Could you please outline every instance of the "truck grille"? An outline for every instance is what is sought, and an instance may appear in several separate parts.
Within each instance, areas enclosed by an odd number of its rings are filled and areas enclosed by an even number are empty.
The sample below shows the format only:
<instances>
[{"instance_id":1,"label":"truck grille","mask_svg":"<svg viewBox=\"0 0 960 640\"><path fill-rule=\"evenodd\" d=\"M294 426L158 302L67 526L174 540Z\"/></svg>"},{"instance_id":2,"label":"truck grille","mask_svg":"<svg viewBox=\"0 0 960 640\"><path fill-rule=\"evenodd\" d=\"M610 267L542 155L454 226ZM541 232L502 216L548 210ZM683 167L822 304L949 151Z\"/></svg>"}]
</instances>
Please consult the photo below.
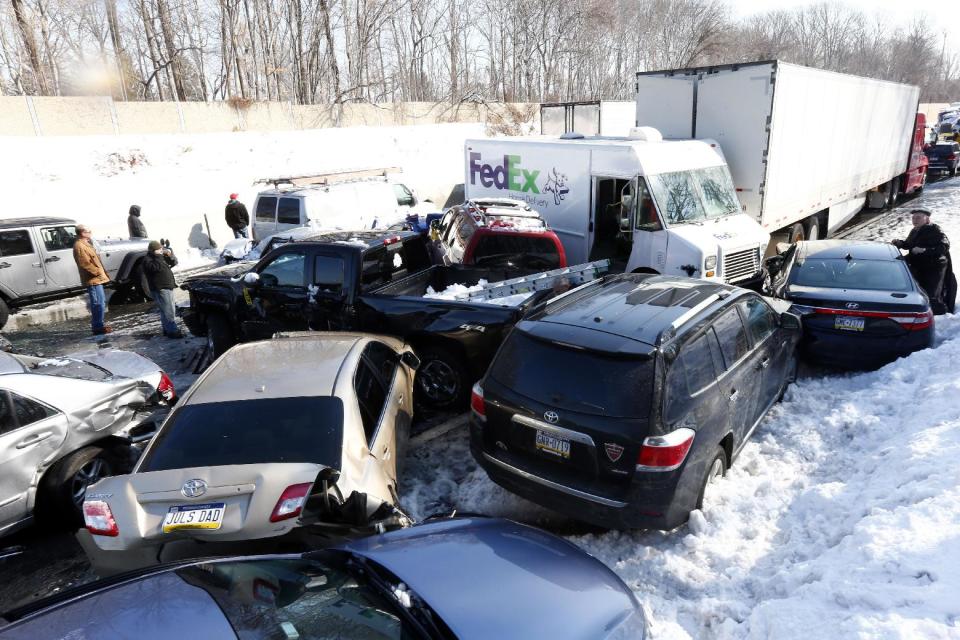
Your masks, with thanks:
<instances>
[{"instance_id":1,"label":"truck grille","mask_svg":"<svg viewBox=\"0 0 960 640\"><path fill-rule=\"evenodd\" d=\"M725 282L732 283L743 280L752 276L759 271L761 262L760 253L760 249L756 247L740 251L724 255L723 262L723 275Z\"/></svg>"}]
</instances>

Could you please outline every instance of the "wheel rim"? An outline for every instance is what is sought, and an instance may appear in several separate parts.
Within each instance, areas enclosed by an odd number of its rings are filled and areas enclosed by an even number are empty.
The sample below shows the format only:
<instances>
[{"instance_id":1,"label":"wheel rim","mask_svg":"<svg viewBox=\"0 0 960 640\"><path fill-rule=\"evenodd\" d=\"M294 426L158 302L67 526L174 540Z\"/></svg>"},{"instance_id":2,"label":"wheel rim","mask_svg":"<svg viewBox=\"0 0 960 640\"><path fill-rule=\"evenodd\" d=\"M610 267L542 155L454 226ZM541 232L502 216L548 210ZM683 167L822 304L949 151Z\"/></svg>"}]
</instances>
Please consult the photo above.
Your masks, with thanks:
<instances>
[{"instance_id":1,"label":"wheel rim","mask_svg":"<svg viewBox=\"0 0 960 640\"><path fill-rule=\"evenodd\" d=\"M457 375L453 367L441 360L431 360L421 365L417 372L419 386L425 396L434 403L448 402L456 397L460 387Z\"/></svg>"},{"instance_id":2,"label":"wheel rim","mask_svg":"<svg viewBox=\"0 0 960 640\"><path fill-rule=\"evenodd\" d=\"M110 471L109 465L103 459L98 457L88 462L79 469L74 475L71 484L71 496L75 505L80 508L84 500L86 489L91 485L108 476Z\"/></svg>"},{"instance_id":3,"label":"wheel rim","mask_svg":"<svg viewBox=\"0 0 960 640\"><path fill-rule=\"evenodd\" d=\"M718 457L713 462L708 472L704 489L704 494L703 503L705 506L708 502L708 498L711 496L716 485L723 476L724 466L722 459Z\"/></svg>"}]
</instances>

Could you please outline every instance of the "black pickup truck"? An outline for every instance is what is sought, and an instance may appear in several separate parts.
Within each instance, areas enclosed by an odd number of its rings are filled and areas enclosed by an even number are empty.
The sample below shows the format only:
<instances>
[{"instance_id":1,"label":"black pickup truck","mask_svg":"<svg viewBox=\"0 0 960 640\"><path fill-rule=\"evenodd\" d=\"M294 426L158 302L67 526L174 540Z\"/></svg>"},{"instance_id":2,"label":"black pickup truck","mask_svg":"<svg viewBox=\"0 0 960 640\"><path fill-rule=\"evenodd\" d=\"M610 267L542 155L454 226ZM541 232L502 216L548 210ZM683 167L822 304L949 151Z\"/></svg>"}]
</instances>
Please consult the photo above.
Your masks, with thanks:
<instances>
[{"instance_id":1,"label":"black pickup truck","mask_svg":"<svg viewBox=\"0 0 960 640\"><path fill-rule=\"evenodd\" d=\"M432 288L437 293L454 284L473 286L481 280L500 281L517 275L503 270L456 266L432 266L422 235L409 231L325 232L309 239L273 247L258 263L236 263L191 276L181 286L190 293L190 307L181 309L184 322L194 335L207 337L208 347L216 357L237 342L268 338L276 332L295 330L349 330L386 334L402 338L412 345L422 361L417 373L416 393L421 404L437 409L465 406L473 382L482 376L504 336L541 294L513 306L422 297Z\"/></svg>"}]
</instances>

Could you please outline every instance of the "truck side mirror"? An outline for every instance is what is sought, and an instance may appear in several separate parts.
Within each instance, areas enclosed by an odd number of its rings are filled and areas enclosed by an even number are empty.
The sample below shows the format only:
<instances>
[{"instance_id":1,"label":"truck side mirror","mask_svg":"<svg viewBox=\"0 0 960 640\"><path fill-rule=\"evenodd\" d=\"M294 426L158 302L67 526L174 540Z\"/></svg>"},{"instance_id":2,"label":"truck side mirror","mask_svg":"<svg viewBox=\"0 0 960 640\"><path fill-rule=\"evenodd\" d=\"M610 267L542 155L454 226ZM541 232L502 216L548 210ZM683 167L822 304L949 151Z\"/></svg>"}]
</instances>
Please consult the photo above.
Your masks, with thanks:
<instances>
[{"instance_id":1,"label":"truck side mirror","mask_svg":"<svg viewBox=\"0 0 960 640\"><path fill-rule=\"evenodd\" d=\"M421 363L420 358L410 351L406 351L401 354L400 358L401 362L407 366L414 371L418 369Z\"/></svg>"},{"instance_id":2,"label":"truck side mirror","mask_svg":"<svg viewBox=\"0 0 960 640\"><path fill-rule=\"evenodd\" d=\"M243 283L249 287L253 287L258 285L260 281L260 277L258 273L252 271L245 274L242 279Z\"/></svg>"},{"instance_id":3,"label":"truck side mirror","mask_svg":"<svg viewBox=\"0 0 960 640\"><path fill-rule=\"evenodd\" d=\"M636 210L636 204L634 195L636 191L636 180L631 180L621 189L620 200L619 225L621 233L631 233L633 229Z\"/></svg>"},{"instance_id":4,"label":"truck side mirror","mask_svg":"<svg viewBox=\"0 0 960 640\"><path fill-rule=\"evenodd\" d=\"M788 311L786 311L780 314L781 326L782 328L790 330L801 330L801 318L795 314Z\"/></svg>"}]
</instances>

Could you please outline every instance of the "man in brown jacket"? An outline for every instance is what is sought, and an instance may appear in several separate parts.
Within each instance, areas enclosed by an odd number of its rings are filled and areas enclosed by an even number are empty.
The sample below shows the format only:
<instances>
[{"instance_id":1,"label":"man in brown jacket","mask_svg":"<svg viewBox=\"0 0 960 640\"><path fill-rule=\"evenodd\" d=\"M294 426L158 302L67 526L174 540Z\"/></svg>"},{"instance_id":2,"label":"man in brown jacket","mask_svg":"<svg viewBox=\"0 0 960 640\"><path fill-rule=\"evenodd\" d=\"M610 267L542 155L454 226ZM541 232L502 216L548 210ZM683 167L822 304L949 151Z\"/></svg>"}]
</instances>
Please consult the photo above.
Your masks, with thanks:
<instances>
[{"instance_id":1,"label":"man in brown jacket","mask_svg":"<svg viewBox=\"0 0 960 640\"><path fill-rule=\"evenodd\" d=\"M77 225L78 238L75 242L73 250L74 259L78 267L81 283L87 287L92 318L91 322L93 334L100 335L112 332L112 328L104 324L104 319L106 302L103 285L110 280L92 243L91 229L83 225Z\"/></svg>"}]
</instances>

